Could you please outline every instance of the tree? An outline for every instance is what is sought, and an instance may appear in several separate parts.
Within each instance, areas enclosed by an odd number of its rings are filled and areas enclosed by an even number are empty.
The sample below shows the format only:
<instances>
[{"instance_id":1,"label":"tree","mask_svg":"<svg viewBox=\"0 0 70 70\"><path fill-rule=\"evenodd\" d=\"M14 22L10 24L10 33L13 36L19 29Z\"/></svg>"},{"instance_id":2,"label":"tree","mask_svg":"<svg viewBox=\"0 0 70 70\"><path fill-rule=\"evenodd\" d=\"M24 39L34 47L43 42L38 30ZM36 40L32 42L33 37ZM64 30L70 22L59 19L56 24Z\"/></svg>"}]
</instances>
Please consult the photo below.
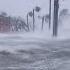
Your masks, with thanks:
<instances>
[{"instance_id":1,"label":"tree","mask_svg":"<svg viewBox=\"0 0 70 70\"><path fill-rule=\"evenodd\" d=\"M51 0L49 0L49 28L50 30L51 20Z\"/></svg>"},{"instance_id":2,"label":"tree","mask_svg":"<svg viewBox=\"0 0 70 70\"><path fill-rule=\"evenodd\" d=\"M3 17L7 17L7 13L5 12L1 12L0 16L1 15Z\"/></svg>"},{"instance_id":3,"label":"tree","mask_svg":"<svg viewBox=\"0 0 70 70\"><path fill-rule=\"evenodd\" d=\"M31 11L32 12L28 12L26 18L27 16L27 22L28 32L30 29L29 20L29 16L32 17L33 16L33 12Z\"/></svg>"},{"instance_id":4,"label":"tree","mask_svg":"<svg viewBox=\"0 0 70 70\"><path fill-rule=\"evenodd\" d=\"M28 27L24 20L20 17L18 17L16 21L16 31L21 31L22 29L26 31L27 32L28 31Z\"/></svg>"},{"instance_id":5,"label":"tree","mask_svg":"<svg viewBox=\"0 0 70 70\"><path fill-rule=\"evenodd\" d=\"M59 23L62 23L63 20L68 18L69 15L70 17L69 13L69 10L67 9L62 9L59 14Z\"/></svg>"},{"instance_id":6,"label":"tree","mask_svg":"<svg viewBox=\"0 0 70 70\"><path fill-rule=\"evenodd\" d=\"M69 10L67 9L62 9L60 12L59 16L66 15L67 15Z\"/></svg>"},{"instance_id":7,"label":"tree","mask_svg":"<svg viewBox=\"0 0 70 70\"><path fill-rule=\"evenodd\" d=\"M36 6L35 9L36 12L38 12L42 9L40 7Z\"/></svg>"},{"instance_id":8,"label":"tree","mask_svg":"<svg viewBox=\"0 0 70 70\"><path fill-rule=\"evenodd\" d=\"M32 11L27 14L31 17L33 16L33 12Z\"/></svg>"},{"instance_id":9,"label":"tree","mask_svg":"<svg viewBox=\"0 0 70 70\"><path fill-rule=\"evenodd\" d=\"M29 22L28 18L29 14L27 14L27 20L28 32L29 30Z\"/></svg>"},{"instance_id":10,"label":"tree","mask_svg":"<svg viewBox=\"0 0 70 70\"><path fill-rule=\"evenodd\" d=\"M41 8L37 6L32 10L34 11L29 12L29 16L32 17L33 17L33 32L35 29L35 11L38 12L42 9Z\"/></svg>"},{"instance_id":11,"label":"tree","mask_svg":"<svg viewBox=\"0 0 70 70\"><path fill-rule=\"evenodd\" d=\"M50 18L49 14L47 14L43 17L45 17L45 22L48 23Z\"/></svg>"},{"instance_id":12,"label":"tree","mask_svg":"<svg viewBox=\"0 0 70 70\"><path fill-rule=\"evenodd\" d=\"M42 20L42 31L44 26L44 21L45 17L43 15Z\"/></svg>"},{"instance_id":13,"label":"tree","mask_svg":"<svg viewBox=\"0 0 70 70\"><path fill-rule=\"evenodd\" d=\"M43 16L38 16L38 18L42 20L42 25L41 29L43 30L44 26L44 22L48 23L49 19L49 15L48 14Z\"/></svg>"}]
</instances>

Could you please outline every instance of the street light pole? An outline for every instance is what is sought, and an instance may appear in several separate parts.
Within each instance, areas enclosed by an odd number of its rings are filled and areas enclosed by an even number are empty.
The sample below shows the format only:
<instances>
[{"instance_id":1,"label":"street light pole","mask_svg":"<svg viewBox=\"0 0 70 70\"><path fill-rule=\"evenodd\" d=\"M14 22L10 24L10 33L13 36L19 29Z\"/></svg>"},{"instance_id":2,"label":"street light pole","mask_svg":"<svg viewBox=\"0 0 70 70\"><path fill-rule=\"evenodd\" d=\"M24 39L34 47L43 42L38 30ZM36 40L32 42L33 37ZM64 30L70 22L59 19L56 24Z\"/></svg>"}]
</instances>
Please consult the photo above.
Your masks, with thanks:
<instances>
[{"instance_id":1,"label":"street light pole","mask_svg":"<svg viewBox=\"0 0 70 70\"><path fill-rule=\"evenodd\" d=\"M56 38L58 31L58 12L59 4L59 0L54 0L54 12L53 25L53 36L55 36Z\"/></svg>"}]
</instances>

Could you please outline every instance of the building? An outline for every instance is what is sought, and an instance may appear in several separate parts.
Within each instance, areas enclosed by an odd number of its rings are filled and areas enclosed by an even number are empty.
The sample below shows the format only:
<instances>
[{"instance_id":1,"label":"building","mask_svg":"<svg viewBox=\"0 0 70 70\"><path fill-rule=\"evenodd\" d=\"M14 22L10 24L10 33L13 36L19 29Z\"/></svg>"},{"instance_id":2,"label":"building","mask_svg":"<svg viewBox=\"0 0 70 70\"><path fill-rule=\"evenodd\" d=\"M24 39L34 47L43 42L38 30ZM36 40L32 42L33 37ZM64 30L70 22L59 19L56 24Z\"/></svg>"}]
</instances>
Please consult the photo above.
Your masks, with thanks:
<instances>
[{"instance_id":1,"label":"building","mask_svg":"<svg viewBox=\"0 0 70 70\"><path fill-rule=\"evenodd\" d=\"M0 32L9 32L10 30L10 19L11 18L7 17L0 15Z\"/></svg>"}]
</instances>

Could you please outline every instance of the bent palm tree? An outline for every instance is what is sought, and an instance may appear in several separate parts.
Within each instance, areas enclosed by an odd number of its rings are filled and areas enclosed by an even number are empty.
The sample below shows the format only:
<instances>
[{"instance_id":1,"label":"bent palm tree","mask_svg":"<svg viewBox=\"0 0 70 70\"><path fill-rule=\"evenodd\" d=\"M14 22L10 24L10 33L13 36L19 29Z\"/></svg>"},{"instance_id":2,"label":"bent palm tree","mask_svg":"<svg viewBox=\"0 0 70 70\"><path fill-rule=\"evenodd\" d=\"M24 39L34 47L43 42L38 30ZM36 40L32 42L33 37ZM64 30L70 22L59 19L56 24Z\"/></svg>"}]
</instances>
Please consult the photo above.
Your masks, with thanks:
<instances>
[{"instance_id":1,"label":"bent palm tree","mask_svg":"<svg viewBox=\"0 0 70 70\"><path fill-rule=\"evenodd\" d=\"M38 18L42 20L42 25L41 29L43 30L44 26L44 22L49 23L49 15L48 14L44 16L38 16Z\"/></svg>"}]
</instances>

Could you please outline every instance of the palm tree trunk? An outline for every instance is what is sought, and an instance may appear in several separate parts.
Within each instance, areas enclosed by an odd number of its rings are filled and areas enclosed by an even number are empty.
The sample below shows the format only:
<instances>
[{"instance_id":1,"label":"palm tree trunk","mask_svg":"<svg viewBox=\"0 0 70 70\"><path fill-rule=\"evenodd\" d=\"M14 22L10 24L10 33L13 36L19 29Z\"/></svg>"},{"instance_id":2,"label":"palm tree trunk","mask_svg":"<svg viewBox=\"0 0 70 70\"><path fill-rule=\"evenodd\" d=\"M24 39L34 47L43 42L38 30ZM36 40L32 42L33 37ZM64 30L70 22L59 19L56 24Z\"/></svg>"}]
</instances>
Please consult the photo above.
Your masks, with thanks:
<instances>
[{"instance_id":1,"label":"palm tree trunk","mask_svg":"<svg viewBox=\"0 0 70 70\"><path fill-rule=\"evenodd\" d=\"M42 29L43 31L44 23L44 17L42 17Z\"/></svg>"},{"instance_id":2,"label":"palm tree trunk","mask_svg":"<svg viewBox=\"0 0 70 70\"><path fill-rule=\"evenodd\" d=\"M49 2L49 28L50 30L51 20L51 0Z\"/></svg>"},{"instance_id":3,"label":"palm tree trunk","mask_svg":"<svg viewBox=\"0 0 70 70\"><path fill-rule=\"evenodd\" d=\"M11 17L9 15L9 29L11 32Z\"/></svg>"},{"instance_id":4,"label":"palm tree trunk","mask_svg":"<svg viewBox=\"0 0 70 70\"><path fill-rule=\"evenodd\" d=\"M27 16L27 22L28 32L29 30L29 24L28 17L28 13Z\"/></svg>"},{"instance_id":5,"label":"palm tree trunk","mask_svg":"<svg viewBox=\"0 0 70 70\"><path fill-rule=\"evenodd\" d=\"M33 10L33 32L35 29L35 20L34 16L35 16L34 12L34 8Z\"/></svg>"}]
</instances>

